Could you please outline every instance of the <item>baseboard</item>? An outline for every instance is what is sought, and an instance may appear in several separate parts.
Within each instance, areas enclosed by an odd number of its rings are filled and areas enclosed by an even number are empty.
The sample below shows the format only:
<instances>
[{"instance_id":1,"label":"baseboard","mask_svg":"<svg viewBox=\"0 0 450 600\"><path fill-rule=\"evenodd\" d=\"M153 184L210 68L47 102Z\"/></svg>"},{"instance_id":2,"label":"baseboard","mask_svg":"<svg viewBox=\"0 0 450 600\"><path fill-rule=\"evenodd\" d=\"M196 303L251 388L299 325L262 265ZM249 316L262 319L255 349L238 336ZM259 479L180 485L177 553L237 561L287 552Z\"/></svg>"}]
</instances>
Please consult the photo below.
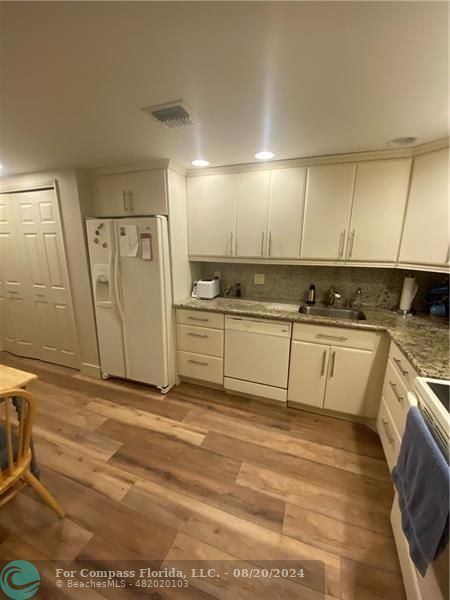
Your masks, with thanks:
<instances>
[{"instance_id":1,"label":"baseboard","mask_svg":"<svg viewBox=\"0 0 450 600\"><path fill-rule=\"evenodd\" d=\"M88 363L81 363L80 372L84 375L93 378L101 379L101 372L100 367L99 365L95 365Z\"/></svg>"}]
</instances>

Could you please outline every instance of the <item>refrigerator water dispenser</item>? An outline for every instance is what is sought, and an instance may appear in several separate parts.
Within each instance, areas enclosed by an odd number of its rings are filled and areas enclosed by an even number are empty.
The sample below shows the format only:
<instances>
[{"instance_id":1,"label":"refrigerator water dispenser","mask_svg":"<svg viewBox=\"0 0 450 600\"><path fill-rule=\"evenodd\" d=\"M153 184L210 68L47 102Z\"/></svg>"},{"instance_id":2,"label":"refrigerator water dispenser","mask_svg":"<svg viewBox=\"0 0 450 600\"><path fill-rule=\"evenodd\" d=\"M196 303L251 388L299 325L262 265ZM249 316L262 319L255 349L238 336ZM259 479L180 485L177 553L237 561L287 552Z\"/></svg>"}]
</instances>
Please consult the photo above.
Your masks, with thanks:
<instances>
[{"instance_id":1,"label":"refrigerator water dispenser","mask_svg":"<svg viewBox=\"0 0 450 600\"><path fill-rule=\"evenodd\" d=\"M95 265L93 275L95 286L94 284L95 304L98 306L112 306L112 291L110 281L110 272L109 265Z\"/></svg>"}]
</instances>

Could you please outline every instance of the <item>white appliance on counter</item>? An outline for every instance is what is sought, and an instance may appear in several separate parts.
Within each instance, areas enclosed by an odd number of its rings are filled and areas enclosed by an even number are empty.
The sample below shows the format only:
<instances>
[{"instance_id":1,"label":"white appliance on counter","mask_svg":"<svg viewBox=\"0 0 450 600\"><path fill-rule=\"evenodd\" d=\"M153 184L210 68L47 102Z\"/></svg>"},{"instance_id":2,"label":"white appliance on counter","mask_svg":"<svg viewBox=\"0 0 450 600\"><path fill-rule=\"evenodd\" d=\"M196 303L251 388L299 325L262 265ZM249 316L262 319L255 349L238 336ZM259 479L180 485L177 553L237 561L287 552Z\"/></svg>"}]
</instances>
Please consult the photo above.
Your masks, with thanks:
<instances>
[{"instance_id":1,"label":"white appliance on counter","mask_svg":"<svg viewBox=\"0 0 450 600\"><path fill-rule=\"evenodd\" d=\"M225 316L225 349L224 372L224 387L230 391L243 393L265 398L284 405L287 398L288 371L291 333L291 323L258 319L249 319L242 317Z\"/></svg>"},{"instance_id":2,"label":"white appliance on counter","mask_svg":"<svg viewBox=\"0 0 450 600\"><path fill-rule=\"evenodd\" d=\"M220 295L220 281L217 277L212 279L203 279L193 282L192 296L193 298L204 299L213 299Z\"/></svg>"},{"instance_id":3,"label":"white appliance on counter","mask_svg":"<svg viewBox=\"0 0 450 600\"><path fill-rule=\"evenodd\" d=\"M105 219L94 218L86 220L86 224L102 377L112 376L125 378L155 386L165 393L175 384L175 366L172 321L172 298L167 221L165 216Z\"/></svg>"},{"instance_id":4,"label":"white appliance on counter","mask_svg":"<svg viewBox=\"0 0 450 600\"><path fill-rule=\"evenodd\" d=\"M449 545L442 553L428 568L426 575L422 577L416 569L409 555L408 543L402 529L401 522L401 516L397 494L395 494L391 515L391 522L408 600L449 600ZM449 414L450 381L418 377L414 380L412 392L408 393L408 406L418 406L426 423L433 434L444 455L448 458L449 446L450 419Z\"/></svg>"}]
</instances>

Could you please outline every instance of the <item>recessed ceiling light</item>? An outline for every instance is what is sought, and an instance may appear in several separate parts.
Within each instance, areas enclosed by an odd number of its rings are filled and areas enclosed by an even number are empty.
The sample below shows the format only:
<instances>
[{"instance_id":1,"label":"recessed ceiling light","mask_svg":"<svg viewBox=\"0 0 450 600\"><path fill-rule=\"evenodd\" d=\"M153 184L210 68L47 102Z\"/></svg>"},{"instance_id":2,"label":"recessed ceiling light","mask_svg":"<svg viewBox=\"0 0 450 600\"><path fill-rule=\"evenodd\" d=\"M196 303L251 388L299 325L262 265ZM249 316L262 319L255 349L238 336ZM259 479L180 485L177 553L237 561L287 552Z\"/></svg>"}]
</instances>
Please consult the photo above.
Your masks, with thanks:
<instances>
[{"instance_id":1,"label":"recessed ceiling light","mask_svg":"<svg viewBox=\"0 0 450 600\"><path fill-rule=\"evenodd\" d=\"M414 144L417 140L417 138L413 136L406 136L402 137L398 137L388 141L388 145L393 146L406 146Z\"/></svg>"},{"instance_id":2,"label":"recessed ceiling light","mask_svg":"<svg viewBox=\"0 0 450 600\"><path fill-rule=\"evenodd\" d=\"M259 160L269 160L273 158L275 154L269 151L262 151L255 154L255 158Z\"/></svg>"},{"instance_id":3,"label":"recessed ceiling light","mask_svg":"<svg viewBox=\"0 0 450 600\"><path fill-rule=\"evenodd\" d=\"M196 167L207 167L210 163L210 162L204 159L196 159L192 161L192 165Z\"/></svg>"}]
</instances>

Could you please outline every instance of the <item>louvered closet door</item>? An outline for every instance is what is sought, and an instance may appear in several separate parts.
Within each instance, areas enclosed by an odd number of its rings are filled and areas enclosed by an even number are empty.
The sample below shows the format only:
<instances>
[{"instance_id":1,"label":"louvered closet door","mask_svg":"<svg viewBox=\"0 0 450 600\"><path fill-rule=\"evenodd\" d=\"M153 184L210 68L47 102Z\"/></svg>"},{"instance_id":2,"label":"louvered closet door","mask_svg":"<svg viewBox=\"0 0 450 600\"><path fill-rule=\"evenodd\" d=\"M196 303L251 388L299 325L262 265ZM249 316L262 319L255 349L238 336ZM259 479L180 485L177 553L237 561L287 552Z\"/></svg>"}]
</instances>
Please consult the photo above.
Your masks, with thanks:
<instances>
[{"instance_id":1,"label":"louvered closet door","mask_svg":"<svg viewBox=\"0 0 450 600\"><path fill-rule=\"evenodd\" d=\"M36 336L37 356L43 360L71 367L79 367L79 363L75 324L69 286L69 282L56 193L54 188L14 194L14 204L16 228L26 259L27 275L32 305L32 317L37 326Z\"/></svg>"},{"instance_id":2,"label":"louvered closet door","mask_svg":"<svg viewBox=\"0 0 450 600\"><path fill-rule=\"evenodd\" d=\"M14 215L12 199L14 195L8 194L0 194L0 333L3 349L22 356L31 357L36 357L37 353L35 338L34 322L32 316L30 291L27 282L25 259L18 237L14 221Z\"/></svg>"}]
</instances>

